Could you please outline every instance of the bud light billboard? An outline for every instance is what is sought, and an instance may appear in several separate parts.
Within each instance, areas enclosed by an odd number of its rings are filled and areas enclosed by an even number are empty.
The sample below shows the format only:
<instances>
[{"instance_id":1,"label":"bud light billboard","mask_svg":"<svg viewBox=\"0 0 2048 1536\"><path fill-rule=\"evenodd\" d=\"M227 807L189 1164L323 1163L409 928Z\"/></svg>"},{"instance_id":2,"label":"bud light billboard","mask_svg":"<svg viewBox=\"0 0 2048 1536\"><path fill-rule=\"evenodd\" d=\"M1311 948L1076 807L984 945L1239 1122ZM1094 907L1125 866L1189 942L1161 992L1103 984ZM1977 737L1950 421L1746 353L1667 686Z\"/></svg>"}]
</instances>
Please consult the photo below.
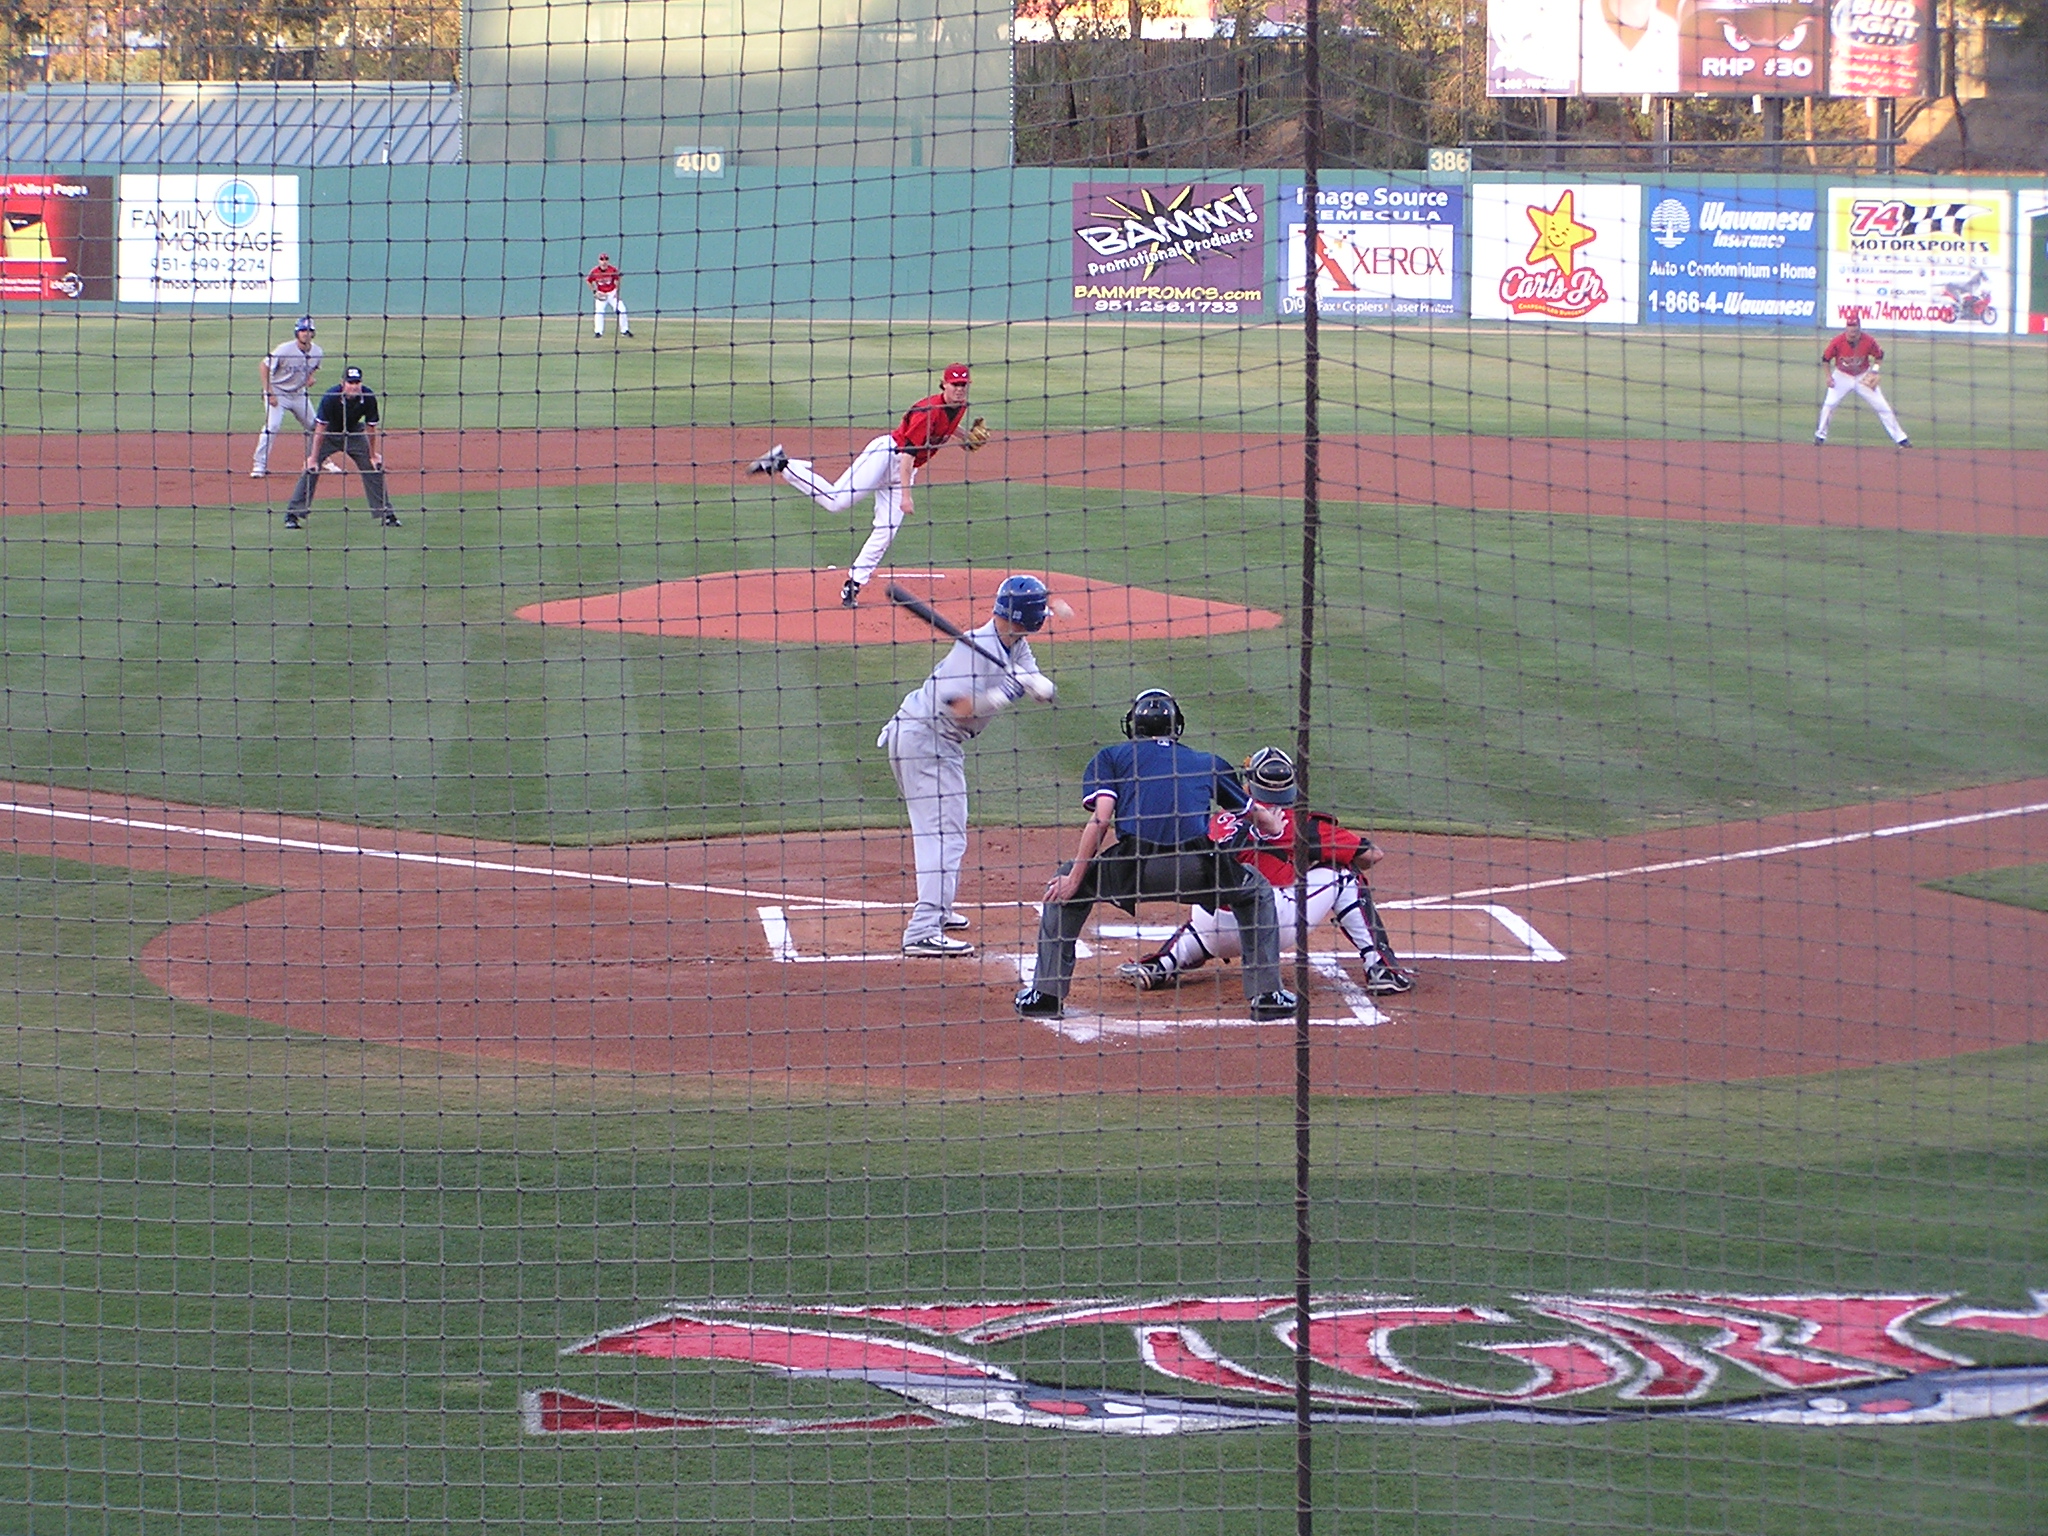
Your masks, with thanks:
<instances>
[{"instance_id":1,"label":"bud light billboard","mask_svg":"<svg viewBox=\"0 0 2048 1536\"><path fill-rule=\"evenodd\" d=\"M1820 317L1820 252L1824 233L1813 189L1748 187L1707 190L1651 186L1646 191L1643 317L1646 321L1721 325L1818 324Z\"/></svg>"}]
</instances>

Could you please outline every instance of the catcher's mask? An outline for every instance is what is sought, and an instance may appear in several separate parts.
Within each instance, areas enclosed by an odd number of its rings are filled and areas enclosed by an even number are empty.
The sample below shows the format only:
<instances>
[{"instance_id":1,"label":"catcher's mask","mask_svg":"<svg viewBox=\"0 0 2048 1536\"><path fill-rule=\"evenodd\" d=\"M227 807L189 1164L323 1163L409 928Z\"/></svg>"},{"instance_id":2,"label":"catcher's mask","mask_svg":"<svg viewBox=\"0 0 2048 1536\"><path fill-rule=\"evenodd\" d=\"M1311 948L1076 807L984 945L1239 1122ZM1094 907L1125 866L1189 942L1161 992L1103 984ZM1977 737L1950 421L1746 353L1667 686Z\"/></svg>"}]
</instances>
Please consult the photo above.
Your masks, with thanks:
<instances>
[{"instance_id":1,"label":"catcher's mask","mask_svg":"<svg viewBox=\"0 0 2048 1536\"><path fill-rule=\"evenodd\" d=\"M1137 695L1123 720L1123 730L1126 737L1132 739L1156 738L1177 741L1185 730L1185 718L1177 702L1171 694L1162 689L1148 689Z\"/></svg>"},{"instance_id":2,"label":"catcher's mask","mask_svg":"<svg viewBox=\"0 0 2048 1536\"><path fill-rule=\"evenodd\" d=\"M994 600L993 614L1027 632L1036 632L1042 628L1046 620L1049 602L1049 590L1043 581L1032 575L1011 575L1000 584Z\"/></svg>"},{"instance_id":3,"label":"catcher's mask","mask_svg":"<svg viewBox=\"0 0 2048 1536\"><path fill-rule=\"evenodd\" d=\"M1287 752L1275 747L1267 747L1254 752L1244 764L1250 797L1255 801L1273 806L1291 806L1297 801L1297 776L1295 763Z\"/></svg>"}]
</instances>

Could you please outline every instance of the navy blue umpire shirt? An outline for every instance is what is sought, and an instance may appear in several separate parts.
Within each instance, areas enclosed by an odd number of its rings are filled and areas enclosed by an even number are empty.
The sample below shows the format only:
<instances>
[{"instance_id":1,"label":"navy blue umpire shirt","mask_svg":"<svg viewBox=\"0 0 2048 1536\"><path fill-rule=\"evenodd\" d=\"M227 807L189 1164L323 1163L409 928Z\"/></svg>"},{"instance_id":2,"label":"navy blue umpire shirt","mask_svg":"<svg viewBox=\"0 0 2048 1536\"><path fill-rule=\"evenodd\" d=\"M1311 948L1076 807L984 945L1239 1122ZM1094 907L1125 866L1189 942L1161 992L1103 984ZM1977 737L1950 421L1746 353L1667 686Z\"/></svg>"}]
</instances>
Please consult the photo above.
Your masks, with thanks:
<instances>
[{"instance_id":1,"label":"navy blue umpire shirt","mask_svg":"<svg viewBox=\"0 0 2048 1536\"><path fill-rule=\"evenodd\" d=\"M365 425L380 422L379 406L374 391L364 384L359 394L352 398L344 394L342 385L336 383L322 395L317 408L317 419L326 426L330 434L360 434Z\"/></svg>"},{"instance_id":2,"label":"navy blue umpire shirt","mask_svg":"<svg viewBox=\"0 0 2048 1536\"><path fill-rule=\"evenodd\" d=\"M1170 847L1207 846L1211 802L1240 812L1249 804L1233 765L1223 758L1160 738L1142 738L1115 743L1099 750L1085 768L1082 804L1092 810L1102 794L1114 798L1116 827L1119 837L1133 837L1147 844Z\"/></svg>"}]
</instances>

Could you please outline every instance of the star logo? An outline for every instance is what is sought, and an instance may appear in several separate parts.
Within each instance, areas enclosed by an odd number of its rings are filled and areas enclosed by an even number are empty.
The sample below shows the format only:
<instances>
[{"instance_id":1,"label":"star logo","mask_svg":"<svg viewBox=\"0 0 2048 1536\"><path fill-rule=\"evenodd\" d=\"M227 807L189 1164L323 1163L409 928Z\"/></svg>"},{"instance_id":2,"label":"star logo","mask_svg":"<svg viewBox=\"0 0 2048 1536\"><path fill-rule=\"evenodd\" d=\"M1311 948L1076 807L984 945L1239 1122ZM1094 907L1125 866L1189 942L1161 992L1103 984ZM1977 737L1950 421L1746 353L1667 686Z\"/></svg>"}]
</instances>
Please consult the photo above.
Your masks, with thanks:
<instances>
[{"instance_id":1,"label":"star logo","mask_svg":"<svg viewBox=\"0 0 2048 1536\"><path fill-rule=\"evenodd\" d=\"M1536 238L1524 259L1526 264L1533 267L1547 261L1555 264L1562 275L1569 277L1574 272L1575 251L1596 239L1596 231L1576 220L1573 192L1568 189L1561 192L1556 204L1549 210L1534 205L1524 210L1536 233Z\"/></svg>"}]
</instances>

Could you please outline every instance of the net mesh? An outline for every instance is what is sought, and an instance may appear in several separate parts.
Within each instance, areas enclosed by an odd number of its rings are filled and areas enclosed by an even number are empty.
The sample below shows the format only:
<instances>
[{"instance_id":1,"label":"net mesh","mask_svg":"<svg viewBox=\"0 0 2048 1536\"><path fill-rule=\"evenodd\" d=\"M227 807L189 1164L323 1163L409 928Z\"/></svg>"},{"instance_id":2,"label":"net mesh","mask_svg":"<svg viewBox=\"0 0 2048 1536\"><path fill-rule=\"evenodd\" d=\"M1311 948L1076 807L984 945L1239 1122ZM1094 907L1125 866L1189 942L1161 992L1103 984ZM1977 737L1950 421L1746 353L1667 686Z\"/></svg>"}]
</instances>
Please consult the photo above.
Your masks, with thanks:
<instances>
[{"instance_id":1,"label":"net mesh","mask_svg":"<svg viewBox=\"0 0 2048 1536\"><path fill-rule=\"evenodd\" d=\"M1885 172L1863 103L1489 98L1483 15L1386 9L1297 11L474 3L95 19L60 7L16 36L0 287L0 822L7 848L0 1508L19 1532L981 1531L2024 1532L2038 1528L2048 1355L2039 993L2048 880L2048 709L2040 674L2048 498L2048 201L2036 177Z\"/></svg>"}]
</instances>

